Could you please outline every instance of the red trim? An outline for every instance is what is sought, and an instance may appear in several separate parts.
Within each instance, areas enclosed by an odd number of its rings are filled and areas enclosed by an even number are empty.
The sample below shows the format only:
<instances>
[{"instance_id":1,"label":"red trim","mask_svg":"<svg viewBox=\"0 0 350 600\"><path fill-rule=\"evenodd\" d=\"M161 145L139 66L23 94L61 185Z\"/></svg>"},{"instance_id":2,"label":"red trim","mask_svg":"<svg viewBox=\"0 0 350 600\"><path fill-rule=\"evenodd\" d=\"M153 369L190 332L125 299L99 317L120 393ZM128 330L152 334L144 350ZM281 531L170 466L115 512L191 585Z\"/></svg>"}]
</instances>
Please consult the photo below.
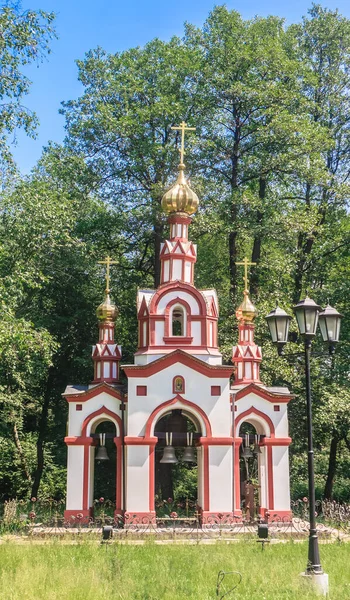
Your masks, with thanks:
<instances>
[{"instance_id":1,"label":"red trim","mask_svg":"<svg viewBox=\"0 0 350 600\"><path fill-rule=\"evenodd\" d=\"M220 445L225 446L232 446L234 440L233 437L221 437L223 438L217 437L208 438L206 437L202 437L200 438L199 439L199 443L203 446L216 446Z\"/></svg>"},{"instance_id":2,"label":"red trim","mask_svg":"<svg viewBox=\"0 0 350 600\"><path fill-rule=\"evenodd\" d=\"M242 413L236 416L235 421L235 430L238 436L239 432L239 428L238 425L241 425L243 421L248 421L247 417L251 415L255 415L261 417L266 423L269 427L270 431L270 437L273 438L275 437L275 428L273 423L269 416L260 411L252 406Z\"/></svg>"},{"instance_id":3,"label":"red trim","mask_svg":"<svg viewBox=\"0 0 350 600\"><path fill-rule=\"evenodd\" d=\"M292 443L292 439L289 437L285 437L287 438L265 438L261 441L261 445L264 446L288 446Z\"/></svg>"},{"instance_id":4,"label":"red trim","mask_svg":"<svg viewBox=\"0 0 350 600\"><path fill-rule=\"evenodd\" d=\"M208 446L203 446L203 493L204 500L203 503L203 511L209 511L209 451Z\"/></svg>"},{"instance_id":5,"label":"red trim","mask_svg":"<svg viewBox=\"0 0 350 600\"><path fill-rule=\"evenodd\" d=\"M152 513L155 509L155 445L151 445L149 448L149 509Z\"/></svg>"},{"instance_id":6,"label":"red trim","mask_svg":"<svg viewBox=\"0 0 350 600\"><path fill-rule=\"evenodd\" d=\"M120 511L121 509L125 509L125 507L122 507L122 474L123 466L122 453L121 438L114 438L114 442L117 448L116 449L116 512Z\"/></svg>"},{"instance_id":7,"label":"red trim","mask_svg":"<svg viewBox=\"0 0 350 600\"><path fill-rule=\"evenodd\" d=\"M180 345L191 344L193 340L193 337L183 336L164 336L163 339L164 343L168 345L169 344L173 345L178 347ZM188 321L189 325L191 324Z\"/></svg>"},{"instance_id":8,"label":"red trim","mask_svg":"<svg viewBox=\"0 0 350 600\"><path fill-rule=\"evenodd\" d=\"M73 393L66 392L61 395L65 397L68 402L85 402L95 397L103 392L107 393L111 396L118 399L122 400L123 396L122 392L116 389L112 386L105 382L101 382L103 383L97 385L90 389L83 392Z\"/></svg>"},{"instance_id":9,"label":"red trim","mask_svg":"<svg viewBox=\"0 0 350 600\"><path fill-rule=\"evenodd\" d=\"M117 414L103 406L101 408L92 413L84 420L82 428L82 436L86 436L87 428L88 424L96 417L100 415L105 414L113 418L117 422L119 430L117 433L119 433L119 436L122 429L122 423L121 419Z\"/></svg>"},{"instance_id":10,"label":"red trim","mask_svg":"<svg viewBox=\"0 0 350 600\"><path fill-rule=\"evenodd\" d=\"M147 436L133 437L125 436L124 441L125 445L152 445L152 446L156 445L158 441L158 437L154 436Z\"/></svg>"},{"instance_id":11,"label":"red trim","mask_svg":"<svg viewBox=\"0 0 350 600\"><path fill-rule=\"evenodd\" d=\"M260 386L253 383L251 383L246 386L238 391L235 395L235 402L243 398L248 394L252 392L264 399L276 404L276 402L283 403L288 403L295 396L291 394L287 395L280 396L282 395L273 394L269 392Z\"/></svg>"},{"instance_id":12,"label":"red trim","mask_svg":"<svg viewBox=\"0 0 350 600\"><path fill-rule=\"evenodd\" d=\"M190 305L186 301L179 297L177 297L169 302L166 307L164 312L165 316L164 331L164 342L169 338L171 339L167 341L173 341L174 343L173 337L182 338L187 341L192 341L191 334L191 323L190 319L191 315L191 310ZM186 317L184 313L184 321L186 318L186 336L173 336L171 331L170 314L172 312L172 308L177 305L180 305L186 312Z\"/></svg>"},{"instance_id":13,"label":"red trim","mask_svg":"<svg viewBox=\"0 0 350 600\"><path fill-rule=\"evenodd\" d=\"M190 294L198 303L201 309L201 314L205 316L207 312L206 307L206 303L200 291L195 288L190 284L185 282L173 281L165 284L159 288L153 296L150 303L149 311L154 314L157 312L156 308L161 298L168 292L177 289L184 291Z\"/></svg>"},{"instance_id":14,"label":"red trim","mask_svg":"<svg viewBox=\"0 0 350 600\"><path fill-rule=\"evenodd\" d=\"M136 396L147 396L147 386L143 385L137 385L136 388Z\"/></svg>"},{"instance_id":15,"label":"red trim","mask_svg":"<svg viewBox=\"0 0 350 600\"><path fill-rule=\"evenodd\" d=\"M185 393L185 382L184 377L180 376L182 375L178 375L173 378L172 387L172 392L176 394L181 393ZM179 378L182 382L182 389L180 390L176 389L176 380L178 380Z\"/></svg>"},{"instance_id":16,"label":"red trim","mask_svg":"<svg viewBox=\"0 0 350 600\"><path fill-rule=\"evenodd\" d=\"M242 442L242 438L235 438L234 440L235 444L234 449L234 483L235 503L234 501L235 506L234 511L240 511L241 504L240 497L240 483L241 485L240 476L240 455L239 457L240 450L240 446Z\"/></svg>"},{"instance_id":17,"label":"red trim","mask_svg":"<svg viewBox=\"0 0 350 600\"><path fill-rule=\"evenodd\" d=\"M274 489L273 470L273 466L272 447L268 445L267 450L267 455L268 477L268 498L269 510L273 510L274 508Z\"/></svg>"},{"instance_id":18,"label":"red trim","mask_svg":"<svg viewBox=\"0 0 350 600\"><path fill-rule=\"evenodd\" d=\"M205 412L197 405L177 395L177 396L172 399L162 403L157 408L153 410L147 421L145 431L145 438L151 438L151 432L152 426L155 421L158 414L160 412L165 408L170 406L178 402L182 404L191 408L201 416L205 424L206 432L206 438L212 438L212 434L211 427L209 420Z\"/></svg>"},{"instance_id":19,"label":"red trim","mask_svg":"<svg viewBox=\"0 0 350 600\"><path fill-rule=\"evenodd\" d=\"M233 372L234 368L229 366L217 365L210 365L194 357L186 352L178 349L146 365L127 365L123 366L123 369L128 378L135 377L149 377L176 363L182 364L208 377L219 378L229 378Z\"/></svg>"},{"instance_id":20,"label":"red trim","mask_svg":"<svg viewBox=\"0 0 350 600\"><path fill-rule=\"evenodd\" d=\"M92 437L82 436L68 436L64 438L66 445L84 445L88 446L95 445L95 441Z\"/></svg>"},{"instance_id":21,"label":"red trim","mask_svg":"<svg viewBox=\"0 0 350 600\"><path fill-rule=\"evenodd\" d=\"M88 502L89 480L89 462L90 448L87 444L84 447L84 455L83 478L83 510L86 511L88 510Z\"/></svg>"}]
</instances>

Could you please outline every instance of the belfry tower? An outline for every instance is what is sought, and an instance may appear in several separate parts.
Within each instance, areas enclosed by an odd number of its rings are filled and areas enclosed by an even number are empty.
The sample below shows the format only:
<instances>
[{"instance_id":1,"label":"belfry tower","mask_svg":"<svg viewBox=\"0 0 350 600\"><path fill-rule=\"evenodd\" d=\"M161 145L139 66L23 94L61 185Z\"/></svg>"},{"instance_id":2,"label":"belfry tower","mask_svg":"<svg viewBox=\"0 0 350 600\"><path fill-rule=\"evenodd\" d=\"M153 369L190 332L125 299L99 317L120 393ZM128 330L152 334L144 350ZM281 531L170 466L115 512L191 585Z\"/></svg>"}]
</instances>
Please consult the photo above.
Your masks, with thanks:
<instances>
[{"instance_id":1,"label":"belfry tower","mask_svg":"<svg viewBox=\"0 0 350 600\"><path fill-rule=\"evenodd\" d=\"M180 460L197 460L197 509L204 524L242 519L245 509L241 483L247 475L242 468L242 456L252 434L256 444L259 487L258 513L266 517L290 518L288 448L290 441L288 434L287 404L291 396L286 388L267 388L260 380L261 349L254 343L254 320L256 312L248 293L248 260L244 260L245 274L244 300L237 310L239 338L232 355L233 365L223 365L218 345L218 299L215 289L198 290L193 282L198 250L189 237L189 228L200 201L185 179L184 148L185 133L192 129L183 122L176 129L181 132L180 161L176 183L163 195L162 207L168 218L169 238L161 245L160 260L161 283L156 290L140 289L137 296L138 344L133 364L121 366L127 378L127 390L121 386L119 368L121 349L114 340L114 323L117 312L109 297L109 272L110 258L106 259L107 279L105 299L98 309L99 341L93 348L94 380L89 386L69 386L64 394L69 403L68 462L67 519L81 514L87 518L93 515L95 448L100 442L95 429L107 420L115 426L116 472L115 513L124 516L125 524L156 522L156 493L160 488L157 479L160 463L177 463L175 449L185 448L185 452L177 451ZM246 425L253 429L255 434L242 432Z\"/></svg>"}]
</instances>

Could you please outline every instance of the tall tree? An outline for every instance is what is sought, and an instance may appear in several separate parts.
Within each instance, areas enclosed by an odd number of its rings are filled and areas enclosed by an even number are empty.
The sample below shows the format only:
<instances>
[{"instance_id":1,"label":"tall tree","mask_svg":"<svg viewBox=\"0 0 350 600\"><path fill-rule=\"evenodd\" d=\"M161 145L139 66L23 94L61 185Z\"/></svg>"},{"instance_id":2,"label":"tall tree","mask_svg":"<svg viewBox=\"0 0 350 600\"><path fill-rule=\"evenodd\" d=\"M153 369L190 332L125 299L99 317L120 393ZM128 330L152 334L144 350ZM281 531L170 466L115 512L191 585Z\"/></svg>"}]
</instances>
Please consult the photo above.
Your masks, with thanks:
<instances>
[{"instance_id":1,"label":"tall tree","mask_svg":"<svg viewBox=\"0 0 350 600\"><path fill-rule=\"evenodd\" d=\"M23 97L29 92L31 82L23 71L23 67L29 64L39 62L50 52L49 42L55 34L53 25L54 14L39 10L29 10L22 12L19 4L7 3L0 8L0 68L1 72L0 83L0 168L4 175L9 167L14 167L9 144L9 136L14 136L17 128L23 128L28 135L33 136L38 122L37 115L22 104Z\"/></svg>"},{"instance_id":2,"label":"tall tree","mask_svg":"<svg viewBox=\"0 0 350 600\"><path fill-rule=\"evenodd\" d=\"M84 154L88 163L99 179L100 190L107 201L118 206L118 210L129 216L129 223L125 224L134 239L133 251L139 254L143 269L153 277L154 285L158 285L160 280L159 263L160 244L163 237L163 220L159 208L162 195L174 176L177 159L176 138L170 127L183 119L194 120L195 98L190 95L189 73L194 69L194 58L177 37L165 43L155 39L143 48L136 48L110 56L99 48L88 53L84 61L78 61L79 77L85 88L83 96L77 100L64 103L63 112L66 116L68 136L66 144Z\"/></svg>"}]
</instances>

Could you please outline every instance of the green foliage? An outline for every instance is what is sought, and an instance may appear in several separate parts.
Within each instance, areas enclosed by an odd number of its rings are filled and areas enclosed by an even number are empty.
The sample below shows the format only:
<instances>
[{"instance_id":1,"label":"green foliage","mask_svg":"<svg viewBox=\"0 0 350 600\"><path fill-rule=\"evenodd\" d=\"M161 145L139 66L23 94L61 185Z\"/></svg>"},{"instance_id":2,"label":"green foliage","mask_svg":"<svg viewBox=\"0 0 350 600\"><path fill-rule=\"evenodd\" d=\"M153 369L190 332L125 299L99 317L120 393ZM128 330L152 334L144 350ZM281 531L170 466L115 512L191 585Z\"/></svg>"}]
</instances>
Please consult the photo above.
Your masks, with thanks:
<instances>
[{"instance_id":1,"label":"green foliage","mask_svg":"<svg viewBox=\"0 0 350 600\"><path fill-rule=\"evenodd\" d=\"M5 2L0 11L0 67L1 71L0 88L0 165L3 173L9 167L13 167L13 162L9 146L9 138L12 134L15 140L15 133L18 128L23 128L28 135L33 136L38 122L36 115L22 104L23 97L28 94L31 82L23 72L23 67L32 63L38 63L43 60L46 54L50 53L49 42L56 34L53 26L54 14L39 10L29 10L21 12L20 4Z\"/></svg>"},{"instance_id":2,"label":"green foliage","mask_svg":"<svg viewBox=\"0 0 350 600\"><path fill-rule=\"evenodd\" d=\"M251 542L237 542L233 544L199 545L114 544L100 547L90 542L75 540L72 545L58 543L29 545L8 543L2 546L1 584L3 600L11 600L15 597L58 600L103 600L107 597L126 600L197 600L201 598L208 600L216 598L216 584L219 571L239 571L242 575L242 581L235 593L241 600L260 599L279 600L316 599L315 595L306 586L299 574L306 569L307 543L285 543L268 545L263 553L255 540ZM348 569L350 550L349 544L329 544L322 545L322 566L329 575L331 595L334 600L346 599L348 592ZM237 577L228 574L224 582L227 590L237 582Z\"/></svg>"},{"instance_id":3,"label":"green foliage","mask_svg":"<svg viewBox=\"0 0 350 600\"><path fill-rule=\"evenodd\" d=\"M159 209L161 195L175 177L178 158L178 136L169 128L184 119L197 127L197 133L188 136L185 161L187 171L200 198L200 208L191 227L191 237L199 246L194 281L199 288L216 287L220 303L219 340L225 362L229 362L238 331L234 312L241 299L242 281L234 263L245 255L258 264L251 272L250 291L259 311L255 337L263 349L262 378L266 385L288 385L295 395L289 406L292 462L293 498L306 492L306 435L303 362L277 357L268 336L264 318L277 299L289 311L306 289L323 306L328 300L343 313L342 340L333 361L325 357L312 359L315 445L318 459L317 494L332 493L336 499L348 499L350 431L349 408L349 376L350 328L348 312L349 264L349 83L350 22L339 13L314 5L301 23L286 27L282 19L273 16L248 20L224 6L215 7L201 29L186 23L184 37L164 42L155 38L144 46L109 55L99 47L78 61L79 78L84 88L81 98L63 103L68 136L63 146L50 143L31 177L8 181L0 200L0 299L3 318L0 327L0 437L4 458L0 457L0 475L4 497L23 497L32 492L60 497L64 489L65 450L62 442L67 411L61 396L66 384L91 380L90 345L96 341L97 328L95 314L103 289L102 272L95 262L108 253L119 261L112 278L112 295L120 310L116 333L126 363L131 361L137 344L136 289L159 283L159 245L166 235L165 220ZM13 8L3 8L0 18L14 35L6 37L6 52L12 52L11 40L22 39L20 51L13 55L15 74L21 81L12 109L29 87L19 68L33 57L30 34L37 39L35 56L46 52L52 29L52 15L31 12L11 20ZM179 498L196 495L195 469L177 473L176 494ZM3 124L4 135L12 131L10 121ZM13 471L6 470L6 460L13 461ZM291 354L301 347L290 343ZM29 131L35 121L24 121Z\"/></svg>"}]
</instances>

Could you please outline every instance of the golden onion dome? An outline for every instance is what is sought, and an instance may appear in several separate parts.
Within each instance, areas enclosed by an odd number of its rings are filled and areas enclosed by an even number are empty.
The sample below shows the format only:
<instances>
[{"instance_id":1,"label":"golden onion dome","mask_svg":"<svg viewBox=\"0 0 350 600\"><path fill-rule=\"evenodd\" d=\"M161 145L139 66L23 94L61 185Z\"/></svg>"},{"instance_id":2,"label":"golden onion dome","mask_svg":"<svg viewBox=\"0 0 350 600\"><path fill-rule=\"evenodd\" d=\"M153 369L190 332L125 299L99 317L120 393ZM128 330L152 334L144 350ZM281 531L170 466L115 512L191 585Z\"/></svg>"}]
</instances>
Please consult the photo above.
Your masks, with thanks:
<instances>
[{"instance_id":1,"label":"golden onion dome","mask_svg":"<svg viewBox=\"0 0 350 600\"><path fill-rule=\"evenodd\" d=\"M118 310L117 306L112 303L109 294L107 293L104 300L98 307L96 311L97 316L99 321L114 322L118 314Z\"/></svg>"},{"instance_id":2,"label":"golden onion dome","mask_svg":"<svg viewBox=\"0 0 350 600\"><path fill-rule=\"evenodd\" d=\"M199 200L196 194L190 187L186 181L184 174L185 165L181 162L178 167L179 173L175 184L164 194L161 202L162 208L166 214L177 213L186 213L190 215L194 214L197 210L199 205Z\"/></svg>"},{"instance_id":3,"label":"golden onion dome","mask_svg":"<svg viewBox=\"0 0 350 600\"><path fill-rule=\"evenodd\" d=\"M248 323L253 322L257 314L257 311L250 299L248 290L244 290L244 297L243 301L236 311L236 316L239 321L243 321Z\"/></svg>"}]
</instances>

